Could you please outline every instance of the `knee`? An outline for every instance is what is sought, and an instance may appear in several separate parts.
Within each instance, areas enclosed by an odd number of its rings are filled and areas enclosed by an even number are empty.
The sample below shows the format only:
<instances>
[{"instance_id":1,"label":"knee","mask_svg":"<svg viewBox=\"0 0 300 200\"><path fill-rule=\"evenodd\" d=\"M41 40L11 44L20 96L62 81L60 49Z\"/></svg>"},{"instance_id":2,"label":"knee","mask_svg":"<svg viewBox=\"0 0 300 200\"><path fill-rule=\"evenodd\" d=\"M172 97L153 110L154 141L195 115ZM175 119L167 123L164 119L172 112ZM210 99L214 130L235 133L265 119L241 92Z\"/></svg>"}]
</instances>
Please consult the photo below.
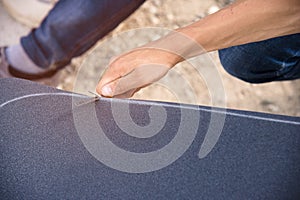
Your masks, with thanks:
<instances>
[{"instance_id":1,"label":"knee","mask_svg":"<svg viewBox=\"0 0 300 200\"><path fill-rule=\"evenodd\" d=\"M299 43L295 42L300 38L300 34L295 34L286 36L274 38L267 40L230 47L225 49L219 50L219 55L221 63L226 71L230 74L238 78L251 83L261 83L280 80L291 80L300 77L299 53Z\"/></svg>"},{"instance_id":2,"label":"knee","mask_svg":"<svg viewBox=\"0 0 300 200\"><path fill-rule=\"evenodd\" d=\"M225 70L231 75L237 78L250 83L259 83L266 82L266 81L261 79L259 71L255 68L259 67L252 63L249 63L249 58L251 61L250 55L238 49L235 49L235 47L219 50L219 57L222 65Z\"/></svg>"},{"instance_id":3,"label":"knee","mask_svg":"<svg viewBox=\"0 0 300 200\"><path fill-rule=\"evenodd\" d=\"M251 71L251 67L247 66L247 68L244 63L243 65L243 59L244 61L243 55L238 54L231 48L229 48L225 49L219 50L219 57L222 65L225 70L231 75L244 81L248 82L253 83L254 80L251 79L250 74L252 73Z\"/></svg>"}]
</instances>

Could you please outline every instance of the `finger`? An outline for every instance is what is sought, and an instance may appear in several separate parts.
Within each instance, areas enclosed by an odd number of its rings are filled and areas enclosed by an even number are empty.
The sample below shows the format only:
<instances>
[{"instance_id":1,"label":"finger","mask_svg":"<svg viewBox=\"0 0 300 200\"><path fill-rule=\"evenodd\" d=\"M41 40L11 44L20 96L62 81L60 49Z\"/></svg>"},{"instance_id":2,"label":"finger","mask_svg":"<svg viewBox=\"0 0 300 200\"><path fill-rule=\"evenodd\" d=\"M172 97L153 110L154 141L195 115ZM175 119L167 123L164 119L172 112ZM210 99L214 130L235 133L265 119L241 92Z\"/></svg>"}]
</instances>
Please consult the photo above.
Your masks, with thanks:
<instances>
[{"instance_id":1,"label":"finger","mask_svg":"<svg viewBox=\"0 0 300 200\"><path fill-rule=\"evenodd\" d=\"M104 85L108 84L108 83L113 81L116 80L122 76L118 70L114 67L108 67L103 74L97 86L96 90L100 95L99 91L101 91L101 89Z\"/></svg>"},{"instance_id":2,"label":"finger","mask_svg":"<svg viewBox=\"0 0 300 200\"><path fill-rule=\"evenodd\" d=\"M113 97L113 88L115 88L115 84L116 86L118 80L114 80L116 81L111 81L110 83L106 84L105 85L101 84L101 80L98 84L96 88L96 92L102 96L107 97Z\"/></svg>"},{"instance_id":3,"label":"finger","mask_svg":"<svg viewBox=\"0 0 300 200\"><path fill-rule=\"evenodd\" d=\"M112 58L112 60L110 62L109 66L104 73L99 82L96 88L96 90L100 95L101 93L101 88L105 85L122 77L129 73L133 70L133 64L129 62L125 62L127 63L125 64L119 60L118 62L114 62L120 57L115 57L117 58Z\"/></svg>"},{"instance_id":4,"label":"finger","mask_svg":"<svg viewBox=\"0 0 300 200\"><path fill-rule=\"evenodd\" d=\"M120 78L116 80L112 81L109 83L105 85L101 88L102 87L97 87L97 92L103 96L108 97L115 97L122 98L123 95L127 96L132 95L128 93L133 90L135 89L133 87L128 84L126 84L126 79L123 77Z\"/></svg>"},{"instance_id":5,"label":"finger","mask_svg":"<svg viewBox=\"0 0 300 200\"><path fill-rule=\"evenodd\" d=\"M133 89L125 93L118 95L114 96L114 98L129 98L133 96L139 89Z\"/></svg>"},{"instance_id":6,"label":"finger","mask_svg":"<svg viewBox=\"0 0 300 200\"><path fill-rule=\"evenodd\" d=\"M101 90L102 91L96 91L103 96L107 97L122 98L129 98L133 96L134 94L135 93L140 90L140 88L136 89L132 89L125 92L118 92L120 90L122 90L118 84L119 80L116 80L104 86ZM116 94L115 91L117 91L117 92Z\"/></svg>"},{"instance_id":7,"label":"finger","mask_svg":"<svg viewBox=\"0 0 300 200\"><path fill-rule=\"evenodd\" d=\"M104 87L102 93L106 93L108 91L110 92L109 96L115 96L127 93L128 91L137 89L153 83L159 79L166 74L169 69L168 67L162 65L154 64L156 65L150 64L152 65L142 65L136 68L125 76L122 77L110 83ZM105 88L108 87L109 89Z\"/></svg>"}]
</instances>

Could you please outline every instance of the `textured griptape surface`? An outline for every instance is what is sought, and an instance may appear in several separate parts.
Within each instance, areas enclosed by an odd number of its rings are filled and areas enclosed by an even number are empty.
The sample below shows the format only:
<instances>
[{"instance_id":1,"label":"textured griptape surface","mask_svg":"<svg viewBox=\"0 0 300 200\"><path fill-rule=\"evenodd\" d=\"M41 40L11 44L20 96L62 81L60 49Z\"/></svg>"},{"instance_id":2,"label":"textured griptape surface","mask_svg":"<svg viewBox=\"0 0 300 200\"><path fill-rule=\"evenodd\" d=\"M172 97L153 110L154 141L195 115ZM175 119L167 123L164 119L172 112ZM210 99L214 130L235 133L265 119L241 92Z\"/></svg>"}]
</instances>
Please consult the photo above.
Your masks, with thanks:
<instances>
[{"instance_id":1,"label":"textured griptape surface","mask_svg":"<svg viewBox=\"0 0 300 200\"><path fill-rule=\"evenodd\" d=\"M291 124L268 120L261 120L255 116L296 122L300 122L299 118L229 110L237 115L227 115L223 131L215 147L205 158L199 159L198 154L209 124L210 115L209 108L199 109L200 115L199 129L194 141L187 151L176 161L170 165L160 170L147 173L135 174L121 172L110 168L98 161L86 150L75 129L70 96L39 96L41 97L28 98L10 103L0 108L0 199L113 199L281 199L300 199L300 129L299 124ZM49 92L56 93L61 91L27 81L15 79L0 79L0 85L1 91L0 104L17 97L28 94ZM96 102L96 109L100 124L105 125L104 131L108 134L117 134L112 137L113 142L127 148L133 147L130 137L119 141L118 136L120 131L113 122L109 100L104 99ZM167 119L166 126L156 139L157 143L151 144L136 145L134 150L139 152L150 151L163 145L172 138L172 130L176 129L178 121L178 109L176 104L163 104L170 114ZM147 124L149 119L147 110L152 103L148 102L140 104L135 101L122 100L117 103L121 106L130 103L132 118L139 124ZM254 116L249 118L238 115ZM82 106L82 112L86 111Z\"/></svg>"}]
</instances>

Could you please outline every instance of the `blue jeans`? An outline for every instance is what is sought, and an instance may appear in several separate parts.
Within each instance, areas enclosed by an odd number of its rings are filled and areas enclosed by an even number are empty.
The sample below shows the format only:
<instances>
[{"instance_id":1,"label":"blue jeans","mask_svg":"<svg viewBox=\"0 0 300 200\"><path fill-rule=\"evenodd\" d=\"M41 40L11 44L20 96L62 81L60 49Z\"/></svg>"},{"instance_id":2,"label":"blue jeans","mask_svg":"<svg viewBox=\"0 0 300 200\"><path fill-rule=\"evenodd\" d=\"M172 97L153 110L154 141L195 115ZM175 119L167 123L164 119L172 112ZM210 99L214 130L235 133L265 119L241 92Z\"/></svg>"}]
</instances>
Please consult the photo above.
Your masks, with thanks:
<instances>
[{"instance_id":1,"label":"blue jeans","mask_svg":"<svg viewBox=\"0 0 300 200\"><path fill-rule=\"evenodd\" d=\"M262 41L228 48L220 50L219 55L222 65L228 73L238 78L251 83L261 83L273 81L300 79L300 33L291 35L274 38Z\"/></svg>"},{"instance_id":2,"label":"blue jeans","mask_svg":"<svg viewBox=\"0 0 300 200\"><path fill-rule=\"evenodd\" d=\"M21 38L21 43L25 51L35 64L43 68L60 68L65 66L70 62L72 58L81 55L96 43L100 39L112 30L138 8L145 0L60 0L50 12L39 27L31 31L28 36Z\"/></svg>"},{"instance_id":3,"label":"blue jeans","mask_svg":"<svg viewBox=\"0 0 300 200\"><path fill-rule=\"evenodd\" d=\"M51 11L38 28L31 31L28 36L22 38L21 43L24 49L33 62L37 65L43 68L60 68L70 63L71 59L82 54L96 43L100 39L112 30L140 6L145 0L67 0L60 0ZM243 80L254 83L265 82L276 80L286 80L300 78L300 68L299 64L300 50L300 34L295 34L289 36L281 37L259 42L227 48L219 51L221 61L225 69L231 74Z\"/></svg>"}]
</instances>

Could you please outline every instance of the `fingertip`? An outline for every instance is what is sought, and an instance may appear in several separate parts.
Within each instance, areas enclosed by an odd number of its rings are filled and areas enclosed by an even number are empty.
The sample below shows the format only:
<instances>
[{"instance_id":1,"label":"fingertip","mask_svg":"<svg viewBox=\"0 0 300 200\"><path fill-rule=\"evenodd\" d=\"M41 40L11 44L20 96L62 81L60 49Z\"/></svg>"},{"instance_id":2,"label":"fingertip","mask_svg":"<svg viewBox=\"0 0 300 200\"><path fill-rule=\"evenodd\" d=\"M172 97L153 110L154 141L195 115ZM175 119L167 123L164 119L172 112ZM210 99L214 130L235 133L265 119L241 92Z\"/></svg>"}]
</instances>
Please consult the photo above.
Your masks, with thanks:
<instances>
[{"instance_id":1,"label":"fingertip","mask_svg":"<svg viewBox=\"0 0 300 200\"><path fill-rule=\"evenodd\" d=\"M105 85L101 88L100 93L102 96L111 97L113 96L113 92L110 84L106 84L108 85Z\"/></svg>"},{"instance_id":2,"label":"fingertip","mask_svg":"<svg viewBox=\"0 0 300 200\"><path fill-rule=\"evenodd\" d=\"M100 95L102 95L101 92L101 87L99 83L96 88L96 92Z\"/></svg>"}]
</instances>

